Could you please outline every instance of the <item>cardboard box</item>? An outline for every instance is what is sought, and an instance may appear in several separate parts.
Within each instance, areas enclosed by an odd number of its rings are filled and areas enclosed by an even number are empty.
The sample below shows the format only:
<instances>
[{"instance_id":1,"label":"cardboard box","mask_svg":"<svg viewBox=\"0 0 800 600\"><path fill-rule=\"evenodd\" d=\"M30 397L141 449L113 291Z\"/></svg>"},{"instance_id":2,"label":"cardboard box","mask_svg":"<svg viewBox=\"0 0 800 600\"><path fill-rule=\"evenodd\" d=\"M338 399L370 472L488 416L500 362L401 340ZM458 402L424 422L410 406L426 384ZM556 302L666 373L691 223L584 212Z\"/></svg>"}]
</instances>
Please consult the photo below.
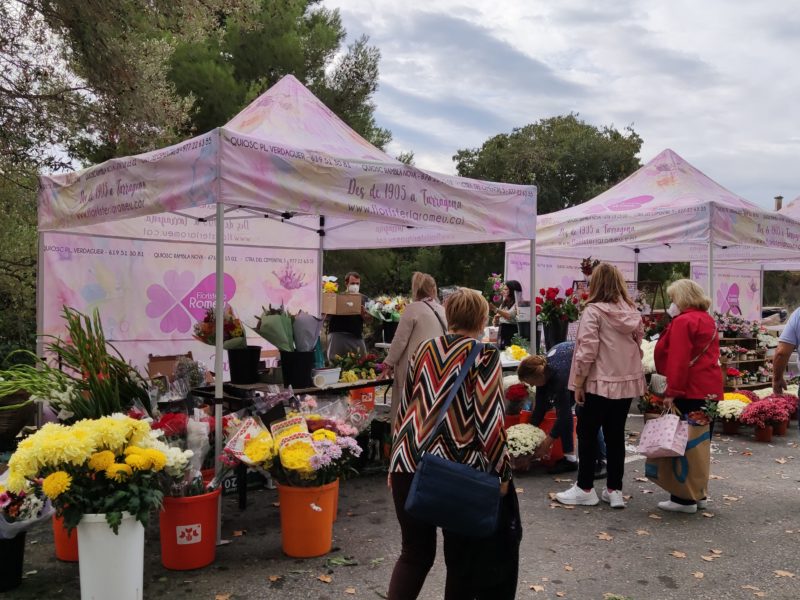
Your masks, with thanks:
<instances>
[{"instance_id":1,"label":"cardboard box","mask_svg":"<svg viewBox=\"0 0 800 600\"><path fill-rule=\"evenodd\" d=\"M345 294L323 293L322 302L322 313L329 315L361 315L361 294Z\"/></svg>"}]
</instances>

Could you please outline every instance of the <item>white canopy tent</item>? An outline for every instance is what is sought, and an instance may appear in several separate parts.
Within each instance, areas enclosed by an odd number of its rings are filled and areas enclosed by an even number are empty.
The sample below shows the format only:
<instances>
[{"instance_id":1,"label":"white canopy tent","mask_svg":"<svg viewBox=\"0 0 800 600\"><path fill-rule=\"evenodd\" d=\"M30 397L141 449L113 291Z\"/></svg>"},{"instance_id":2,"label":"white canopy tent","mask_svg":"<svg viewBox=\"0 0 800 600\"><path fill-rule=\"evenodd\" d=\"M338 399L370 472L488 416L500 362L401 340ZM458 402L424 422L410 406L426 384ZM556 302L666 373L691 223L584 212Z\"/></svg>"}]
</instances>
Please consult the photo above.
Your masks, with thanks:
<instances>
[{"instance_id":1,"label":"white canopy tent","mask_svg":"<svg viewBox=\"0 0 800 600\"><path fill-rule=\"evenodd\" d=\"M578 260L589 255L612 261L657 262L699 262L712 265L708 272L707 291L713 291L713 265L718 262L746 260L750 262L800 257L800 223L787 215L766 211L717 184L674 152L666 149L626 179L598 196L578 206L537 217L537 253L543 256L568 257ZM511 242L506 245L506 253L528 250L528 242Z\"/></svg>"},{"instance_id":2,"label":"white canopy tent","mask_svg":"<svg viewBox=\"0 0 800 600\"><path fill-rule=\"evenodd\" d=\"M78 172L40 177L39 231L84 236L116 237L135 240L188 241L215 245L217 317L215 373L222 374L223 285L226 243L279 248L317 249L320 277L322 273L322 250L534 240L536 228L536 187L491 183L433 173L398 162L362 139L292 76L286 76L224 126L168 148L131 157L114 159ZM217 376L215 388L217 457L221 450L221 422L222 376ZM252 226L242 233L226 230L226 220L248 219Z\"/></svg>"}]
</instances>

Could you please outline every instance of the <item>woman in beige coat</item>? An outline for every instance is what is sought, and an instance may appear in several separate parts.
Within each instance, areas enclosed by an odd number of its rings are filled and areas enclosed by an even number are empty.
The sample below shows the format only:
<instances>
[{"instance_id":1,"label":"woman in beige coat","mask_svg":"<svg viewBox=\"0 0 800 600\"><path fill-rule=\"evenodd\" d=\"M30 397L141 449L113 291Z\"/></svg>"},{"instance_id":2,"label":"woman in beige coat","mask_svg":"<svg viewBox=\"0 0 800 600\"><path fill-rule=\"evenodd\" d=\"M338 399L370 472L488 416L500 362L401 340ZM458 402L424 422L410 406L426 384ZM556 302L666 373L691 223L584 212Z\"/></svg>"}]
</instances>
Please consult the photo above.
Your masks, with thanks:
<instances>
[{"instance_id":1,"label":"woman in beige coat","mask_svg":"<svg viewBox=\"0 0 800 600\"><path fill-rule=\"evenodd\" d=\"M415 272L412 277L412 302L404 310L384 364L384 370L380 377L394 377L390 418L393 427L396 413L404 389L408 366L415 352L422 342L447 334L447 323L444 309L437 300L437 287L434 278L428 274Z\"/></svg>"}]
</instances>

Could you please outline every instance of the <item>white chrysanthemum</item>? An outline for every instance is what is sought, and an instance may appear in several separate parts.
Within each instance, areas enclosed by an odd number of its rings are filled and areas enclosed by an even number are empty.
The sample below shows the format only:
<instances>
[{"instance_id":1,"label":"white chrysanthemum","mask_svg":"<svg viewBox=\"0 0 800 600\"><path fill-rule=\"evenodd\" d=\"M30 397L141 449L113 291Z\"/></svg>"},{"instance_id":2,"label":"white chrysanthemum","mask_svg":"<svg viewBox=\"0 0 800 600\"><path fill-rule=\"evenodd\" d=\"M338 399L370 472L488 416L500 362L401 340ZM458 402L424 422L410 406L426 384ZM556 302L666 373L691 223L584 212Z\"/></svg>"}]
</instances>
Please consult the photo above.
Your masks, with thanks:
<instances>
[{"instance_id":1,"label":"white chrysanthemum","mask_svg":"<svg viewBox=\"0 0 800 600\"><path fill-rule=\"evenodd\" d=\"M529 424L521 424L512 426L507 429L507 439L508 449L511 456L517 457L533 453L538 446L544 441L546 434L539 428Z\"/></svg>"}]
</instances>

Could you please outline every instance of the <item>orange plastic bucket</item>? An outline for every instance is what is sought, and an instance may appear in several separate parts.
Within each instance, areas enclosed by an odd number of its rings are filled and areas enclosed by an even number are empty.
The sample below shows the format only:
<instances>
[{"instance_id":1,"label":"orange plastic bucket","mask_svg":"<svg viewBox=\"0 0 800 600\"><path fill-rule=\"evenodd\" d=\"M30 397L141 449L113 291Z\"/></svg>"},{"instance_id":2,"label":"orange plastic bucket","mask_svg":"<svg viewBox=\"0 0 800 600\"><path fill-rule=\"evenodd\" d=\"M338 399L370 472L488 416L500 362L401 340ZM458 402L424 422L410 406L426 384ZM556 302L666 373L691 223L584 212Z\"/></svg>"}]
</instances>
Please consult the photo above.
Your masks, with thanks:
<instances>
[{"instance_id":1,"label":"orange plastic bucket","mask_svg":"<svg viewBox=\"0 0 800 600\"><path fill-rule=\"evenodd\" d=\"M366 387L349 391L350 404L354 406L360 406L367 412L373 411L375 407L375 387Z\"/></svg>"},{"instance_id":2,"label":"orange plastic bucket","mask_svg":"<svg viewBox=\"0 0 800 600\"><path fill-rule=\"evenodd\" d=\"M52 521L52 527L54 536L55 550L57 559L66 562L78 562L79 558L78 549L78 533L76 528L69 532L64 525L63 519L54 515Z\"/></svg>"},{"instance_id":3,"label":"orange plastic bucket","mask_svg":"<svg viewBox=\"0 0 800 600\"><path fill-rule=\"evenodd\" d=\"M282 545L284 553L294 558L309 558L325 555L331 550L335 507L338 501L338 481L318 487L300 487L277 485L279 496Z\"/></svg>"},{"instance_id":4,"label":"orange plastic bucket","mask_svg":"<svg viewBox=\"0 0 800 600\"><path fill-rule=\"evenodd\" d=\"M563 446L560 438L555 440L550 452L550 458L546 461L542 461L548 465L552 465L559 460L564 457ZM550 410L545 415L540 427L548 435L554 426L557 420L555 410ZM577 421L573 416L573 441L575 438L575 429L577 425Z\"/></svg>"},{"instance_id":5,"label":"orange plastic bucket","mask_svg":"<svg viewBox=\"0 0 800 600\"><path fill-rule=\"evenodd\" d=\"M204 567L214 562L216 550L218 506L221 490L217 489L212 492L198 496L182 497L164 497L164 506L160 514L160 532L162 565L166 568L173 570L190 570Z\"/></svg>"}]
</instances>

